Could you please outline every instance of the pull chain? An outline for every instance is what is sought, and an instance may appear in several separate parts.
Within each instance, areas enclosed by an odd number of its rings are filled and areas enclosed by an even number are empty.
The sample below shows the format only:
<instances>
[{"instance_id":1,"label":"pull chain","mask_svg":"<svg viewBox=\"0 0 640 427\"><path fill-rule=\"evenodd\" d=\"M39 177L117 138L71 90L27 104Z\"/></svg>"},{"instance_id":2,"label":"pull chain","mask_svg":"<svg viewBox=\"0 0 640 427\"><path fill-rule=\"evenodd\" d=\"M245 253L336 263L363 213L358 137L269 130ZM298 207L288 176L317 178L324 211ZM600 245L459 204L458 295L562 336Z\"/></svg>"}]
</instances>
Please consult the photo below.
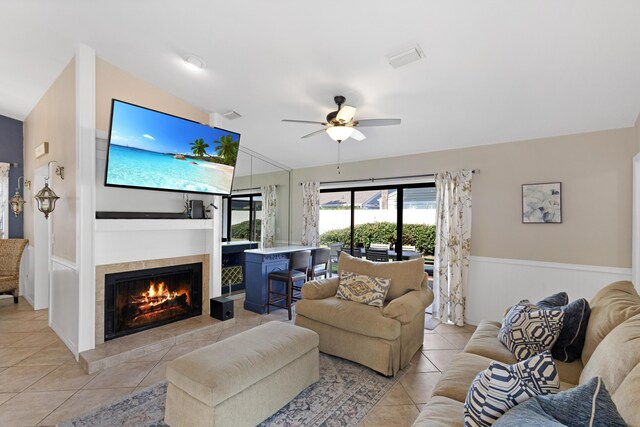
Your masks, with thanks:
<instances>
[{"instance_id":1,"label":"pull chain","mask_svg":"<svg viewBox=\"0 0 640 427\"><path fill-rule=\"evenodd\" d=\"M337 167L338 173L340 176L341 172L340 170L341 158L341 145L339 140L338 142L338 162Z\"/></svg>"}]
</instances>

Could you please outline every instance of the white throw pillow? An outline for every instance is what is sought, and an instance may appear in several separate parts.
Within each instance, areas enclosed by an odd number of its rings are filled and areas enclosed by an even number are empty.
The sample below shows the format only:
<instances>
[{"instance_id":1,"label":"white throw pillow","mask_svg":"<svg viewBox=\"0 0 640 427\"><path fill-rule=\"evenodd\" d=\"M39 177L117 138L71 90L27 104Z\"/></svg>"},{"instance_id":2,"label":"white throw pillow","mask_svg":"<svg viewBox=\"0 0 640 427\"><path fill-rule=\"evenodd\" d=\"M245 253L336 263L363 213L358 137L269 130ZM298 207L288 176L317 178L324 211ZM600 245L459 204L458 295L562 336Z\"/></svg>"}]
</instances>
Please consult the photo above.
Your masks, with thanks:
<instances>
[{"instance_id":1,"label":"white throw pillow","mask_svg":"<svg viewBox=\"0 0 640 427\"><path fill-rule=\"evenodd\" d=\"M562 310L556 309L545 310L538 307L527 300L523 300L511 308L504 318L497 338L513 353L517 360L521 361L552 348L561 333L565 314Z\"/></svg>"}]
</instances>

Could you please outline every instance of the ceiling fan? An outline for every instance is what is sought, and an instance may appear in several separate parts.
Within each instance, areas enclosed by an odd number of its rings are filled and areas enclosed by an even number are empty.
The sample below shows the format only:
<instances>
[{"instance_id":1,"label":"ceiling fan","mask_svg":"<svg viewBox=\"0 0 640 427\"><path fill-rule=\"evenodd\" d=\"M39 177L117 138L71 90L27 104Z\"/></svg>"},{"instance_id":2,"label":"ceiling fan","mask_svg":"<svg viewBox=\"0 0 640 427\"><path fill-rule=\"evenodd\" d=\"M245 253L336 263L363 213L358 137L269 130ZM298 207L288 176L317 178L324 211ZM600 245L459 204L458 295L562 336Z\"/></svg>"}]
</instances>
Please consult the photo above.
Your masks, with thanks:
<instances>
[{"instance_id":1,"label":"ceiling fan","mask_svg":"<svg viewBox=\"0 0 640 427\"><path fill-rule=\"evenodd\" d=\"M338 95L334 97L334 101L338 107L338 109L329 113L326 117L326 122L299 120L294 120L282 119L283 122L314 124L325 126L325 128L312 132L301 137L302 139L310 137L326 131L330 138L339 143L351 137L358 141L364 140L366 138L364 134L355 128L358 127L369 127L380 126L397 125L401 124L401 119L368 119L354 120L356 108L348 105L343 105L347 99L344 96Z\"/></svg>"}]
</instances>

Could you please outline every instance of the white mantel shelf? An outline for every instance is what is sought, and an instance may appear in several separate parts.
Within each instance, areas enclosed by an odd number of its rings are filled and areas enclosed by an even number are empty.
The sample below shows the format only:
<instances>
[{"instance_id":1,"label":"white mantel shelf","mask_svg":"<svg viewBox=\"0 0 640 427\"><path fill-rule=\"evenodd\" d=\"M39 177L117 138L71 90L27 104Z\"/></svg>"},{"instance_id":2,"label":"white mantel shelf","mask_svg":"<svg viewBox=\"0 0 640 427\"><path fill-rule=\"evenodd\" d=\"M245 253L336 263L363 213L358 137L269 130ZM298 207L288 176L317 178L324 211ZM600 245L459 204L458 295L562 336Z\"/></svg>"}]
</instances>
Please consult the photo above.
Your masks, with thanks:
<instances>
[{"instance_id":1,"label":"white mantel shelf","mask_svg":"<svg viewBox=\"0 0 640 427\"><path fill-rule=\"evenodd\" d=\"M214 220L210 219L96 219L95 224L96 232L121 232L144 231L162 231L185 230L213 230L214 226Z\"/></svg>"}]
</instances>

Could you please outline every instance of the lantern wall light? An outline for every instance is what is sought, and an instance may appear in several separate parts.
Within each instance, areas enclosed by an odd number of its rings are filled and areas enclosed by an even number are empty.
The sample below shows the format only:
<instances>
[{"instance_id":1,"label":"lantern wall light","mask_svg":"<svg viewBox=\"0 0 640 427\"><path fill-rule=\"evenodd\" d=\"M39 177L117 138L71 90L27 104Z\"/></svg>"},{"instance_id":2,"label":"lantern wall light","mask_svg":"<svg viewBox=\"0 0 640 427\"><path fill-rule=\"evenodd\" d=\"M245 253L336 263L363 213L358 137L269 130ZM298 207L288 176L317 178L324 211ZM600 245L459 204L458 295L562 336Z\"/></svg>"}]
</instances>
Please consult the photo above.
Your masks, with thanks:
<instances>
[{"instance_id":1,"label":"lantern wall light","mask_svg":"<svg viewBox=\"0 0 640 427\"><path fill-rule=\"evenodd\" d=\"M9 200L10 207L12 211L16 217L23 212L23 207L26 202L20 193L20 180L23 180L24 187L30 189L31 183L29 180L25 181L23 175L18 178L17 188L15 193Z\"/></svg>"},{"instance_id":2,"label":"lantern wall light","mask_svg":"<svg viewBox=\"0 0 640 427\"><path fill-rule=\"evenodd\" d=\"M60 197L48 186L49 174L47 171L47 175L45 178L45 185L35 196L37 203L38 210L44 213L46 219L49 215L55 208L55 203ZM64 179L64 167L60 165L57 161L50 161L48 164L48 171L52 163L56 163L57 165L54 173L62 178L60 179Z\"/></svg>"}]
</instances>

